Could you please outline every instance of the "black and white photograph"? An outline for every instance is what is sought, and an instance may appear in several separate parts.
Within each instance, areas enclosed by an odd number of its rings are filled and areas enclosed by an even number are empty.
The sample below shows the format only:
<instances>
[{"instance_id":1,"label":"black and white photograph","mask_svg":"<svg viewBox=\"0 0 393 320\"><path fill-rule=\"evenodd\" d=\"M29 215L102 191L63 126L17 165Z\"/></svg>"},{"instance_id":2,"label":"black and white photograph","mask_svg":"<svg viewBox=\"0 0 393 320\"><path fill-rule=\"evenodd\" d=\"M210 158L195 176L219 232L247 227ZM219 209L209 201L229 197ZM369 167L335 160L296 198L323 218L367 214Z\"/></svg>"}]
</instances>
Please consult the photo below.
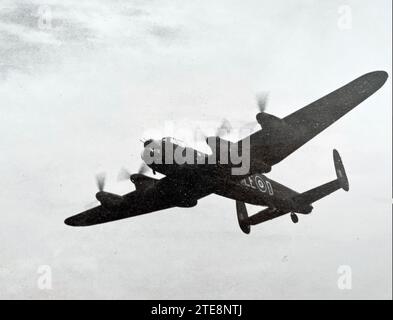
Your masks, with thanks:
<instances>
[{"instance_id":1,"label":"black and white photograph","mask_svg":"<svg viewBox=\"0 0 393 320\"><path fill-rule=\"evenodd\" d=\"M212 319L228 316L242 317L247 312L241 300L392 300L392 2L388 0L244 0L195 0L78 0L0 0L0 300L157 300L147 311L148 319L183 318L198 315ZM176 304L176 300L205 301L188 308Z\"/></svg>"}]
</instances>

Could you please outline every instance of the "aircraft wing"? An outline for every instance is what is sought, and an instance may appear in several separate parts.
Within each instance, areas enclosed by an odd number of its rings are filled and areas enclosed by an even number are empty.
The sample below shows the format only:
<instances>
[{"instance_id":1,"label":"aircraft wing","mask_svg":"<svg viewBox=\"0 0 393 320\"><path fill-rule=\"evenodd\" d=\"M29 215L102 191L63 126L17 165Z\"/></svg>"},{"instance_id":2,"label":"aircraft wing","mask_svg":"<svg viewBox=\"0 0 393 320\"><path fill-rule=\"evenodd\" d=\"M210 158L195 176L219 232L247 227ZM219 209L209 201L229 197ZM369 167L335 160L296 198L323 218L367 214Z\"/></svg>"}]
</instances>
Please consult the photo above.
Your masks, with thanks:
<instances>
[{"instance_id":1,"label":"aircraft wing","mask_svg":"<svg viewBox=\"0 0 393 320\"><path fill-rule=\"evenodd\" d=\"M173 207L176 205L169 203L166 201L160 201L156 198L148 198L143 196L140 191L135 191L124 196L128 197L127 208L112 210L107 209L100 205L68 218L65 220L65 224L72 226L89 226L136 216Z\"/></svg>"},{"instance_id":2,"label":"aircraft wing","mask_svg":"<svg viewBox=\"0 0 393 320\"><path fill-rule=\"evenodd\" d=\"M72 226L89 226L136 216L161 210L181 205L181 201L184 200L184 195L179 192L182 182L178 180L172 180L166 177L159 180L150 187L144 189L140 188L130 193L123 195L124 203L119 209L110 210L100 205L70 217L65 220L65 224ZM189 193L186 199L190 199L197 200L211 193L208 189L199 188L200 184L196 184L196 189L188 188Z\"/></svg>"},{"instance_id":3,"label":"aircraft wing","mask_svg":"<svg viewBox=\"0 0 393 320\"><path fill-rule=\"evenodd\" d=\"M387 73L383 71L376 71L364 75L360 77L314 102L281 119L266 113L259 113L256 118L263 128L250 136L250 147L251 161L261 161L266 164L271 166L278 163L336 121L374 93L385 83L388 77Z\"/></svg>"}]
</instances>

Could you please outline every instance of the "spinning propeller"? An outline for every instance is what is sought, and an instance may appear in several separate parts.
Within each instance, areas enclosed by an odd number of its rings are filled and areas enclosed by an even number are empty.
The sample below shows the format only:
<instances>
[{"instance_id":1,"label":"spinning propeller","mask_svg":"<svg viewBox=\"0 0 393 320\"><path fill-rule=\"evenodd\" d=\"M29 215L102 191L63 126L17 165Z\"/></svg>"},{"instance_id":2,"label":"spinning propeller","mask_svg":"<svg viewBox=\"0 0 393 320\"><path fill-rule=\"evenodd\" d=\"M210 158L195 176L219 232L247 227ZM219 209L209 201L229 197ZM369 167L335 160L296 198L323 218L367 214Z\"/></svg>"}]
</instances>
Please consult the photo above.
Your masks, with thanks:
<instances>
[{"instance_id":1,"label":"spinning propeller","mask_svg":"<svg viewBox=\"0 0 393 320\"><path fill-rule=\"evenodd\" d=\"M216 129L216 133L215 134L216 136L227 135L232 131L232 126L228 120L224 118L222 121L220 126Z\"/></svg>"},{"instance_id":2,"label":"spinning propeller","mask_svg":"<svg viewBox=\"0 0 393 320\"><path fill-rule=\"evenodd\" d=\"M97 188L98 188L98 192L103 192L104 190L106 179L106 174L104 173L100 173L95 176ZM85 208L88 209L99 204L99 200L95 200L85 205Z\"/></svg>"},{"instance_id":3,"label":"spinning propeller","mask_svg":"<svg viewBox=\"0 0 393 320\"><path fill-rule=\"evenodd\" d=\"M260 112L265 112L267 106L269 94L268 92L264 91L265 92L261 92L256 95L257 102L258 108Z\"/></svg>"},{"instance_id":4,"label":"spinning propeller","mask_svg":"<svg viewBox=\"0 0 393 320\"><path fill-rule=\"evenodd\" d=\"M101 173L96 175L96 184L99 191L102 192L104 189L105 184L106 180L106 175L105 173Z\"/></svg>"},{"instance_id":5,"label":"spinning propeller","mask_svg":"<svg viewBox=\"0 0 393 320\"><path fill-rule=\"evenodd\" d=\"M230 134L233 128L231 124L225 117L222 121L220 126L216 129L215 136L221 137ZM265 112L268 102L269 92L263 91L256 95L257 105L259 112ZM255 121L246 123L241 127L240 131L244 131L248 128L248 131L252 131L259 124ZM196 139L206 141L207 137L202 130L198 127L195 133Z\"/></svg>"},{"instance_id":6,"label":"spinning propeller","mask_svg":"<svg viewBox=\"0 0 393 320\"><path fill-rule=\"evenodd\" d=\"M232 126L228 120L224 118L221 123L220 126L217 127L215 131L215 136L220 137L224 136L229 135L233 128L232 127ZM205 141L208 137L201 129L200 127L197 127L194 133L197 141L201 141L199 140Z\"/></svg>"},{"instance_id":7,"label":"spinning propeller","mask_svg":"<svg viewBox=\"0 0 393 320\"><path fill-rule=\"evenodd\" d=\"M117 180L120 181L130 180L132 173L129 172L126 168L122 167L118 175ZM144 163L141 163L137 173L140 174L144 174L149 171L150 168Z\"/></svg>"},{"instance_id":8,"label":"spinning propeller","mask_svg":"<svg viewBox=\"0 0 393 320\"><path fill-rule=\"evenodd\" d=\"M270 94L266 91L262 91L264 92L261 92L256 95L257 105L259 112L265 112L267 107L269 95ZM240 128L241 133L243 131L250 131L250 133L258 126L258 122L257 121L254 121L246 123Z\"/></svg>"}]
</instances>

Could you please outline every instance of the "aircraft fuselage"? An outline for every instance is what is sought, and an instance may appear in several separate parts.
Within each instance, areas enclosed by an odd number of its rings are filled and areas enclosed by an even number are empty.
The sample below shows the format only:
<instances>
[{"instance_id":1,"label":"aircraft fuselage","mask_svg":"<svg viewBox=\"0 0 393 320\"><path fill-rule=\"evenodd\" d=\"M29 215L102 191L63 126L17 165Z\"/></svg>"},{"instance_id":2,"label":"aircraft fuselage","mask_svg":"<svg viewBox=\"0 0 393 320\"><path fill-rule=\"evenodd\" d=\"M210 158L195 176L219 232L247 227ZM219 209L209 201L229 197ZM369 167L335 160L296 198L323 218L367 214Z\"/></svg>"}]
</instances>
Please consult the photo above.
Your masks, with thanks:
<instances>
[{"instance_id":1,"label":"aircraft fuselage","mask_svg":"<svg viewBox=\"0 0 393 320\"><path fill-rule=\"evenodd\" d=\"M212 193L235 200L245 202L254 205L266 206L283 210L288 210L294 207L291 198L299 194L297 192L271 179L260 173L252 173L240 176L231 175L230 166L221 164L220 162L209 161L211 156L190 148L183 147L169 142L165 138L160 141L151 141L146 145L141 157L154 171L165 175L172 180L177 182L177 187L188 201L188 203L196 205L197 200L201 198L201 185L205 190L207 195ZM192 154L194 158L188 158L189 162L179 164L170 157L165 158L165 148L170 148L171 152L186 153ZM156 152L155 162L151 163L152 152ZM310 206L303 211L311 211L312 207ZM165 162L170 158L170 163Z\"/></svg>"}]
</instances>

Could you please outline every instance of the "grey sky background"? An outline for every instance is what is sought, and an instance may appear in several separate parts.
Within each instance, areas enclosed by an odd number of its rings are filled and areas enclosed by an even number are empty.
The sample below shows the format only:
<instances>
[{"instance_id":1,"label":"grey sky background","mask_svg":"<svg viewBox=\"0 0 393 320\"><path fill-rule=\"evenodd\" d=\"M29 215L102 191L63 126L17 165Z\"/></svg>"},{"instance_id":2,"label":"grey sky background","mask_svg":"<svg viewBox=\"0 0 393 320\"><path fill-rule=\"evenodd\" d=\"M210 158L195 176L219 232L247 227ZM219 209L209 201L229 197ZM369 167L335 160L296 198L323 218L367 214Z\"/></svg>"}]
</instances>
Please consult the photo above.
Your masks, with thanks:
<instances>
[{"instance_id":1,"label":"grey sky background","mask_svg":"<svg viewBox=\"0 0 393 320\"><path fill-rule=\"evenodd\" d=\"M179 139L183 129L201 126L211 135L223 116L236 125L255 120L256 110L255 93L268 89L271 93L267 112L283 117L370 70L386 70L391 77L391 0L365 1L120 1L2 1L0 5L0 144L1 150L0 299L26 298L53 299L66 298L175 299L180 298L249 299L392 298L391 133L391 78L380 91L273 169L268 176L301 192L335 178L331 149L340 150L350 181L350 192L341 191L315 204L312 215L302 217L296 226L285 216L253 228L249 237L238 228L234 201L213 195L201 200L196 208L188 209L177 208L90 228L72 228L62 224L65 218L83 210L93 201L96 190L94 175L105 170L107 174L107 191L126 194L134 186L115 180L122 165L135 172L140 165L141 138L147 138L152 129L164 130L172 123ZM52 268L53 287L50 291L37 288L39 265L48 265ZM348 264L352 269L352 290L339 290L337 267ZM349 29L338 28L339 8L344 5L351 7L353 26ZM38 28L43 5L49 6L52 17L50 29ZM249 206L251 213L259 209Z\"/></svg>"}]
</instances>

